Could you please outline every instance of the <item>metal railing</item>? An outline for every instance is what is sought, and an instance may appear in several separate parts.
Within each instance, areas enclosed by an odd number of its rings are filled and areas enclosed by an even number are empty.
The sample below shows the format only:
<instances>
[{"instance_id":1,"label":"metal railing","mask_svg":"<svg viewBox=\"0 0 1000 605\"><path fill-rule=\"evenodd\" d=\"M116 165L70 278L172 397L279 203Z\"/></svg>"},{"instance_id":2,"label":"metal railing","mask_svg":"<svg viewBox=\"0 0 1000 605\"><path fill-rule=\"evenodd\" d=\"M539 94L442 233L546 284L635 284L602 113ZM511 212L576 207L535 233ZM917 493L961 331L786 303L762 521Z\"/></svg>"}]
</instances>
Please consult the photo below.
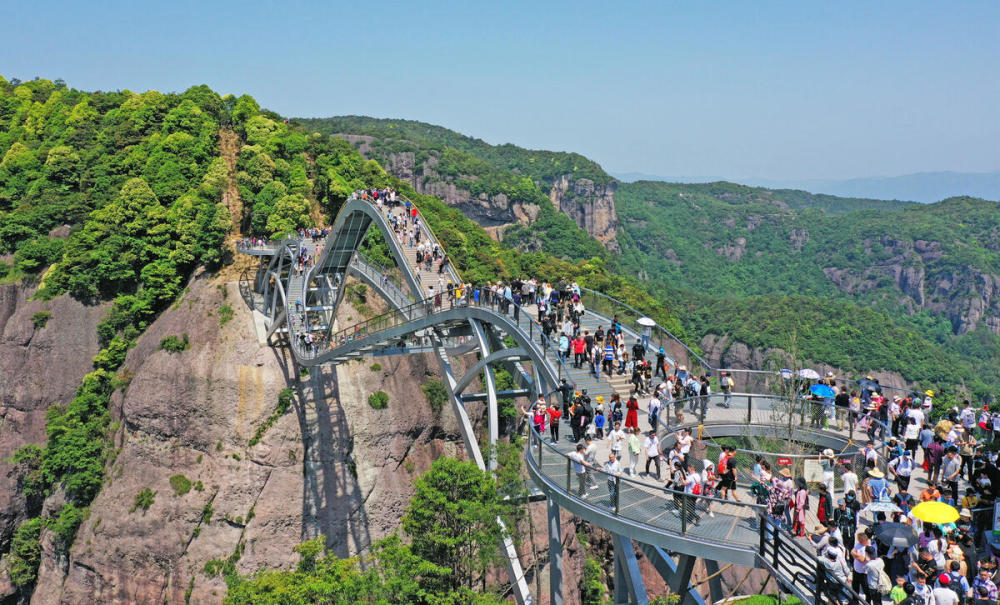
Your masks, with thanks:
<instances>
[{"instance_id":1,"label":"metal railing","mask_svg":"<svg viewBox=\"0 0 1000 605\"><path fill-rule=\"evenodd\" d=\"M645 327L638 323L638 319L649 316L619 300L588 288L580 287L581 300L586 310L593 310L611 320L616 316L623 327L627 327L636 334L641 336ZM690 357L692 364L696 359L705 369L713 369L711 364L668 330L656 323L651 329L647 350L655 353L660 347L667 351L675 345L680 345ZM671 359L673 365L677 365L677 359Z\"/></svg>"},{"instance_id":2,"label":"metal railing","mask_svg":"<svg viewBox=\"0 0 1000 605\"><path fill-rule=\"evenodd\" d=\"M843 581L834 576L823 564L822 559L801 544L785 530L781 528L771 519L763 515L760 522L758 553L761 562L765 564L782 585L783 592L795 594L805 603L816 605L868 605L867 599L852 590L848 582Z\"/></svg>"},{"instance_id":3,"label":"metal railing","mask_svg":"<svg viewBox=\"0 0 1000 605\"><path fill-rule=\"evenodd\" d=\"M657 432L664 449L673 447L678 432L685 428L692 428L693 436L706 444L706 459L713 460L717 459L721 446L735 444L730 435L712 435L712 424L731 424L765 426L773 430L773 435L762 431L758 437L765 444L770 445L770 441L791 441L804 446L809 435L818 435L820 430L835 439L843 440L841 446L832 448L838 461L848 462L859 478L864 476L866 460L858 444L868 439L867 434L858 428L849 414L838 415L838 409L826 403L804 399L752 393L731 393L728 407L721 407L725 399L723 395L697 396L663 402L657 418ZM779 471L778 458L787 458L793 476L803 476L805 459L816 460L823 446L816 444L807 452L776 452L745 447L736 447L735 452L741 484L749 484L750 472L758 457L768 462L774 475ZM887 463L886 443L876 439L877 465L884 471ZM835 473L835 488L841 485L840 473ZM677 409L682 411L683 419L678 421ZM843 430L838 425L839 421L843 422Z\"/></svg>"},{"instance_id":4,"label":"metal railing","mask_svg":"<svg viewBox=\"0 0 1000 605\"><path fill-rule=\"evenodd\" d=\"M659 532L755 550L758 539L758 519L767 507L744 501L724 500L711 496L697 495L679 490L664 488L623 474L611 474L598 467L587 467L584 473L575 473L573 460L543 438L532 428L529 435L528 460L550 485L565 496L584 503L616 518L647 527ZM627 468L627 461L621 461L622 469ZM711 511L717 518L707 517Z\"/></svg>"}]
</instances>

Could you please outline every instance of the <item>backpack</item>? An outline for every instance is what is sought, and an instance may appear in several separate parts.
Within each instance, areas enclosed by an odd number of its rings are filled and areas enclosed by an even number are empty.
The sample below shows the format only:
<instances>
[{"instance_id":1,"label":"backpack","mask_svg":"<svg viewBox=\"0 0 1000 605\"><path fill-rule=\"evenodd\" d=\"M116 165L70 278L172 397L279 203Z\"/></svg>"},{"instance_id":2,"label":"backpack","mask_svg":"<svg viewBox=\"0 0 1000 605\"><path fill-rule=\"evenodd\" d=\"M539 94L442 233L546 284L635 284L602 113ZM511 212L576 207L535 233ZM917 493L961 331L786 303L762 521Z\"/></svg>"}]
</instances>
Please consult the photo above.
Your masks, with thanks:
<instances>
[{"instance_id":1,"label":"backpack","mask_svg":"<svg viewBox=\"0 0 1000 605\"><path fill-rule=\"evenodd\" d=\"M719 475L725 475L728 471L728 456L725 456L720 462L718 466L718 471Z\"/></svg>"},{"instance_id":2,"label":"backpack","mask_svg":"<svg viewBox=\"0 0 1000 605\"><path fill-rule=\"evenodd\" d=\"M879 571L878 591L882 596L889 594L892 588L892 583L884 568Z\"/></svg>"},{"instance_id":3,"label":"backpack","mask_svg":"<svg viewBox=\"0 0 1000 605\"><path fill-rule=\"evenodd\" d=\"M734 380L730 377L726 377L725 382L725 386L729 388L733 388L735 385Z\"/></svg>"}]
</instances>

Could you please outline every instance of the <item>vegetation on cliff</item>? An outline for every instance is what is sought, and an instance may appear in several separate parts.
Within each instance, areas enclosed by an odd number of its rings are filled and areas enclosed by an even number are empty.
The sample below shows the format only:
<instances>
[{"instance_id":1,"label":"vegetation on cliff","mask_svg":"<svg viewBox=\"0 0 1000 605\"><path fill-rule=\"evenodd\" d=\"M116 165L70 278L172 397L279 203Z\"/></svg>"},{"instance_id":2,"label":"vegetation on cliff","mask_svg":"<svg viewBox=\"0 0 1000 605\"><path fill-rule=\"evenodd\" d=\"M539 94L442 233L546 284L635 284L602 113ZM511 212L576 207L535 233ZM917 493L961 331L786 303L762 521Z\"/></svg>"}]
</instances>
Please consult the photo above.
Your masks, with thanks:
<instances>
[{"instance_id":1,"label":"vegetation on cliff","mask_svg":"<svg viewBox=\"0 0 1000 605\"><path fill-rule=\"evenodd\" d=\"M491 605L505 602L500 597L504 587L488 585L501 560L497 546L503 532L495 520L517 505L503 499L504 486L472 462L440 457L416 482L416 488L402 521L402 530L410 540L408 545L394 534L374 544L369 555L344 559L325 553L324 538L320 537L295 547L302 558L294 571L267 571L247 578L231 573L226 576L229 592L225 602L230 605L282 603L292 605L300 603L414 603Z\"/></svg>"}]
</instances>

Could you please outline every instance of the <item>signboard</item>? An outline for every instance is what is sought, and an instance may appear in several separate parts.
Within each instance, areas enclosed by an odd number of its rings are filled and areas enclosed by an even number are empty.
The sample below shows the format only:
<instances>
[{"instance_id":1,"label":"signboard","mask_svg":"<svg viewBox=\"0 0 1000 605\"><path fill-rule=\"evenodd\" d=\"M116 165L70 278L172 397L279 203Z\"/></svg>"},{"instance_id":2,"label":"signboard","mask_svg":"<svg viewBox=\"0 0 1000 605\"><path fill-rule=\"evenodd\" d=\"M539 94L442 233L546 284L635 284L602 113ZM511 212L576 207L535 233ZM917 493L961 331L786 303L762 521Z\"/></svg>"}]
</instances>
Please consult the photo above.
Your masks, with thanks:
<instances>
[{"instance_id":1,"label":"signboard","mask_svg":"<svg viewBox=\"0 0 1000 605\"><path fill-rule=\"evenodd\" d=\"M776 460L777 465L782 466L789 466L792 464L792 460L790 458L786 457L778 457Z\"/></svg>"},{"instance_id":2,"label":"signboard","mask_svg":"<svg viewBox=\"0 0 1000 605\"><path fill-rule=\"evenodd\" d=\"M808 459L804 461L803 475L806 481L814 483L823 483L823 472L822 467L819 461L814 459Z\"/></svg>"}]
</instances>

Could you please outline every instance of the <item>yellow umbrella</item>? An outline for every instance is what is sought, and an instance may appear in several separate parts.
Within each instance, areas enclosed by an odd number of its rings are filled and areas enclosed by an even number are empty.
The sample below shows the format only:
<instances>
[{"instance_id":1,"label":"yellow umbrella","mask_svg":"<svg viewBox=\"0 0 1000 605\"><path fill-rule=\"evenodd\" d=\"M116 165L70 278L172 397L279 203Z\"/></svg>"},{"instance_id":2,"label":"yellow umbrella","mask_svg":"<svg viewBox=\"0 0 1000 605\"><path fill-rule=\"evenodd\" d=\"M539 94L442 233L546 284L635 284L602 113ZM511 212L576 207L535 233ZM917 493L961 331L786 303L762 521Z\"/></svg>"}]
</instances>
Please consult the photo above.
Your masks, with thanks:
<instances>
[{"instance_id":1,"label":"yellow umbrella","mask_svg":"<svg viewBox=\"0 0 1000 605\"><path fill-rule=\"evenodd\" d=\"M955 521L959 518L959 511L954 507L942 502L934 501L927 501L916 505L912 510L913 516L925 522L938 524L951 523Z\"/></svg>"}]
</instances>

